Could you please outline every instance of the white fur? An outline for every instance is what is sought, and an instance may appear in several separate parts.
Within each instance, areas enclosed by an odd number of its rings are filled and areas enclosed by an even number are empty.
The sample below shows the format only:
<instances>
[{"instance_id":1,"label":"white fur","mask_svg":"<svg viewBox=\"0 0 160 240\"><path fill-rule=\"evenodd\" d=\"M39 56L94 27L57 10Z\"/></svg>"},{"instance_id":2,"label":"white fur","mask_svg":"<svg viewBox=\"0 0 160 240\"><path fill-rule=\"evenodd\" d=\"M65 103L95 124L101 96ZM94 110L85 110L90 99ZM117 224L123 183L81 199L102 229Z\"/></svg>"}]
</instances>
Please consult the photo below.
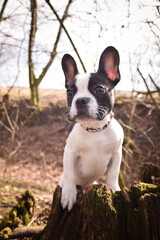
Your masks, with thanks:
<instances>
[{"instance_id":1,"label":"white fur","mask_svg":"<svg viewBox=\"0 0 160 240\"><path fill-rule=\"evenodd\" d=\"M63 176L59 184L62 188L62 194L61 203L64 208L68 206L68 210L70 211L74 203L75 203L77 194L76 185L81 185L82 189L84 189L91 184L102 175L106 174L106 183L109 188L112 188L113 191L120 190L118 183L118 178L120 167L122 151L123 133L122 128L118 122L113 118L106 129L102 131L95 133L87 132L78 122L74 127L69 136L67 140L66 145L64 152L63 165L64 165ZM107 121L107 116L103 121Z\"/></svg>"}]
</instances>

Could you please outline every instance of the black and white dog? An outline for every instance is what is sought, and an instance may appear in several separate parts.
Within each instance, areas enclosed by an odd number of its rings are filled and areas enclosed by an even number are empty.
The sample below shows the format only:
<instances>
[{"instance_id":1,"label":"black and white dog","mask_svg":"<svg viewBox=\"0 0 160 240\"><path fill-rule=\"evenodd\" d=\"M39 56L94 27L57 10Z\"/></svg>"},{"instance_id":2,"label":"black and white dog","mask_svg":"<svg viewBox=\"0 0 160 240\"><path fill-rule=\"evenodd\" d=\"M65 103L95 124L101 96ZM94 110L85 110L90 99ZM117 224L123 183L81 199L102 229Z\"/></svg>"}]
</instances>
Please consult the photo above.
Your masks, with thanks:
<instances>
[{"instance_id":1,"label":"black and white dog","mask_svg":"<svg viewBox=\"0 0 160 240\"><path fill-rule=\"evenodd\" d=\"M64 209L68 206L69 212L76 200L77 194L76 185L80 185L84 189L90 185L101 176L105 174L106 176L106 185L114 191L120 190L118 182L121 160L122 151L123 133L122 127L120 125L114 118L112 110L114 103L114 95L113 90L116 84L120 81L119 62L119 53L115 48L110 46L104 50L100 58L98 71L95 73L91 73L79 74L75 60L68 54L64 55L62 62L62 67L64 72L66 83L68 104L69 108L69 120L74 122L66 142L63 161L63 176L59 183L62 188L61 204Z\"/></svg>"}]
</instances>

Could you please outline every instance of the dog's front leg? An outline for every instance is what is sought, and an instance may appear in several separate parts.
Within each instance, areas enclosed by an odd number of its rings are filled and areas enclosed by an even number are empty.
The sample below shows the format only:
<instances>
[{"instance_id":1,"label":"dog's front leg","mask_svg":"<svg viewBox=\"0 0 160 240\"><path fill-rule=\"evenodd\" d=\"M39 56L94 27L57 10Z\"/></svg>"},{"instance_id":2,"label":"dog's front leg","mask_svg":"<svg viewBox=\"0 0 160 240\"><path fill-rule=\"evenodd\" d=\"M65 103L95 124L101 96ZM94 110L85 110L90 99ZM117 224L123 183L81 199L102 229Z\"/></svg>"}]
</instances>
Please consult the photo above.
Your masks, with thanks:
<instances>
[{"instance_id":1,"label":"dog's front leg","mask_svg":"<svg viewBox=\"0 0 160 240\"><path fill-rule=\"evenodd\" d=\"M75 163L76 159L75 152L74 153L72 149L70 149L66 146L64 151L63 164L63 175L61 180L59 183L59 184L62 188L61 204L62 204L63 209L67 207L68 205L68 207L69 212L72 208L74 203L75 203L77 196L77 192L75 178Z\"/></svg>"},{"instance_id":2,"label":"dog's front leg","mask_svg":"<svg viewBox=\"0 0 160 240\"><path fill-rule=\"evenodd\" d=\"M116 151L114 152L112 156L111 163L109 164L109 168L107 169L106 178L106 185L114 191L116 191L120 190L119 183L118 183L120 168L121 161L122 155L122 151L121 147Z\"/></svg>"}]
</instances>

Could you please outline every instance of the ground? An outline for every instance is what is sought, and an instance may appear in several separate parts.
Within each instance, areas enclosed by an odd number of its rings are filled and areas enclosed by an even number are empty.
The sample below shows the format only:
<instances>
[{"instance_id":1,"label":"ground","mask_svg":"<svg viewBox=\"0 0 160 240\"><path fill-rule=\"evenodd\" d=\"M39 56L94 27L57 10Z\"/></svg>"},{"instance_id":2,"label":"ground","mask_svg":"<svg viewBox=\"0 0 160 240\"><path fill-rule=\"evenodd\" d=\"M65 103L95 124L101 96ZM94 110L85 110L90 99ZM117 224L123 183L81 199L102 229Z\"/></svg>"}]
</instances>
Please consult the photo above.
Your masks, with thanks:
<instances>
[{"instance_id":1,"label":"ground","mask_svg":"<svg viewBox=\"0 0 160 240\"><path fill-rule=\"evenodd\" d=\"M42 109L39 114L35 108L31 107L29 103L29 89L15 88L10 92L9 99L6 104L6 110L8 114L8 119L2 104L2 99L7 89L0 87L0 117L1 119L0 134L0 220L6 212L16 203L16 197L27 189L31 190L36 198L37 204L35 215L35 221L39 223L47 221L44 216L48 215L53 196L53 192L57 184L61 177L63 168L62 164L63 152L68 131L68 125L66 107L66 98L64 90L40 90ZM121 169L127 188L139 179L139 169L142 164L146 162L152 162L160 168L160 116L160 111L154 107L149 98L138 98L135 104L135 110L131 127L129 123L132 101L130 93L117 93L114 109L115 116L122 126L125 133L125 139L123 147L123 159ZM9 123L10 119L14 125L16 118L16 113L18 117L17 124L15 131L15 135L11 142L11 134L13 137L13 132ZM127 149L127 137L130 130L130 147ZM126 151L130 155L126 159ZM159 97L157 97L156 101L160 101Z\"/></svg>"}]
</instances>

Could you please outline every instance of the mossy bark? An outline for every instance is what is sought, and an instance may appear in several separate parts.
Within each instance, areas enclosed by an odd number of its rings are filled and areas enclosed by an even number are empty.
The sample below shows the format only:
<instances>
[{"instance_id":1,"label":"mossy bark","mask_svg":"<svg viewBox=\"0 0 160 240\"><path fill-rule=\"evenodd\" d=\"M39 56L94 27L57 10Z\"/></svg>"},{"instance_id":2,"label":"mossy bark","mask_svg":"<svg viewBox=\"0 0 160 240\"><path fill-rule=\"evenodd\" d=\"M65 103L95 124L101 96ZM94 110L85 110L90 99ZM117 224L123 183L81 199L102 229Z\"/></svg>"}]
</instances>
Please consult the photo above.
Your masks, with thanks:
<instances>
[{"instance_id":1,"label":"mossy bark","mask_svg":"<svg viewBox=\"0 0 160 240\"><path fill-rule=\"evenodd\" d=\"M7 234L6 232L10 233L9 232L8 229L13 230L19 226L20 225L27 225L31 220L31 218L33 214L35 206L35 200L31 192L27 191L26 191L18 201L17 205L12 208L4 217L0 223L0 232L3 233Z\"/></svg>"},{"instance_id":2,"label":"mossy bark","mask_svg":"<svg viewBox=\"0 0 160 240\"><path fill-rule=\"evenodd\" d=\"M79 187L77 201L72 210L68 213L67 209L63 210L60 203L61 193L61 188L58 186L55 191L52 207L47 226L39 237L38 240L57 240L61 239L66 240L122 240L156 240L160 239L160 185L157 186L152 184L141 183L137 183L129 189L125 188L121 191L114 193L104 185L93 185L84 196Z\"/></svg>"}]
</instances>

